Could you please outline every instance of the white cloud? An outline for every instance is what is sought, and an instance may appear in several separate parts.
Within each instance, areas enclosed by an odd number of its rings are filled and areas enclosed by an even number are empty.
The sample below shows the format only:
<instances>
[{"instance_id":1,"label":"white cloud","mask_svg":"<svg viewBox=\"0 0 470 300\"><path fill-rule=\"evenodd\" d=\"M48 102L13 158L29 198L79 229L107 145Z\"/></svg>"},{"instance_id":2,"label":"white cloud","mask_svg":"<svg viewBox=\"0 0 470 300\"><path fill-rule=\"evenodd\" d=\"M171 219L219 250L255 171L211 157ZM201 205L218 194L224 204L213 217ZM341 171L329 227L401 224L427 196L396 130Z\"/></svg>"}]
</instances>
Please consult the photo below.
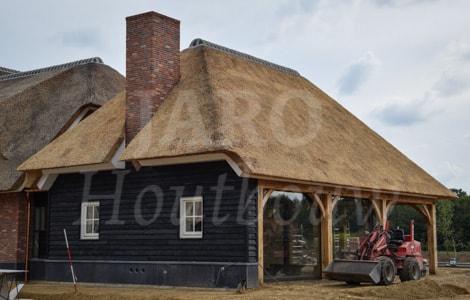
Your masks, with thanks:
<instances>
[{"instance_id":1,"label":"white cloud","mask_svg":"<svg viewBox=\"0 0 470 300\"><path fill-rule=\"evenodd\" d=\"M350 64L345 72L341 77L338 82L338 88L340 94L351 94L355 92L360 89L361 85L365 83L373 71L379 64L379 60L375 57L374 52L368 51L361 57Z\"/></svg>"},{"instance_id":2,"label":"white cloud","mask_svg":"<svg viewBox=\"0 0 470 300\"><path fill-rule=\"evenodd\" d=\"M409 126L418 123L426 121L426 119L432 115L433 113L432 109L429 108L430 104L429 101L423 100L416 100L414 101L403 102L398 101L390 102L383 105L375 109L372 114L382 122L387 125L392 126Z\"/></svg>"}]
</instances>

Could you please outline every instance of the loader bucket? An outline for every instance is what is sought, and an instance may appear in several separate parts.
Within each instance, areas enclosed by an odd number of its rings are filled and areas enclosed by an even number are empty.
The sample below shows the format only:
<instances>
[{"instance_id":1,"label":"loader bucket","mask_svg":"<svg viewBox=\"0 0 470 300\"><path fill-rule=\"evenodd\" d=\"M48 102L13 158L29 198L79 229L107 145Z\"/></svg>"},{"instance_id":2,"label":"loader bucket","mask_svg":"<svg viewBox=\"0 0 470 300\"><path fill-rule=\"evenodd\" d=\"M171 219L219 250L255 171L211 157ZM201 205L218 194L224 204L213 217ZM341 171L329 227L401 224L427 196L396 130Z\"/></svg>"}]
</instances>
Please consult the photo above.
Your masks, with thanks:
<instances>
[{"instance_id":1,"label":"loader bucket","mask_svg":"<svg viewBox=\"0 0 470 300\"><path fill-rule=\"evenodd\" d=\"M381 265L379 261L372 261L350 260L345 260L335 259L332 263L328 265L324 272L327 278L331 280L345 281L349 283L353 283L370 282L376 284L380 283L381 277Z\"/></svg>"}]
</instances>

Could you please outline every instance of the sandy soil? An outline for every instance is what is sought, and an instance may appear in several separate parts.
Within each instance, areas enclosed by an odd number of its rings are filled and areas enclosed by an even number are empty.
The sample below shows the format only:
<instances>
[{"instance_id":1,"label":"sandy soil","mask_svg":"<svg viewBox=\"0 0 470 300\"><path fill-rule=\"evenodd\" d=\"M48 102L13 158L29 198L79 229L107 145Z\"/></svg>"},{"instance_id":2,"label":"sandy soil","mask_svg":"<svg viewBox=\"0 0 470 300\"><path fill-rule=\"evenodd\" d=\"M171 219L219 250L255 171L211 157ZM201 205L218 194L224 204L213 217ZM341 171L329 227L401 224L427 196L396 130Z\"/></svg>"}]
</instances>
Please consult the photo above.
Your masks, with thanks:
<instances>
[{"instance_id":1,"label":"sandy soil","mask_svg":"<svg viewBox=\"0 0 470 300\"><path fill-rule=\"evenodd\" d=\"M470 269L452 268L440 268L437 275L427 276L420 280L401 283L397 276L395 283L389 286L378 286L367 284L352 286L339 282L323 280L314 281L284 282L267 283L255 290L247 290L240 294L236 290L192 288L183 288L119 285L78 284L78 293L74 293L73 285L68 283L34 282L28 283L20 293L20 297L34 299L56 299L60 300L71 299L158 299L214 299L261 299L265 300L276 299L339 299L343 298L352 299L397 299L401 300L412 299L470 299Z\"/></svg>"}]
</instances>

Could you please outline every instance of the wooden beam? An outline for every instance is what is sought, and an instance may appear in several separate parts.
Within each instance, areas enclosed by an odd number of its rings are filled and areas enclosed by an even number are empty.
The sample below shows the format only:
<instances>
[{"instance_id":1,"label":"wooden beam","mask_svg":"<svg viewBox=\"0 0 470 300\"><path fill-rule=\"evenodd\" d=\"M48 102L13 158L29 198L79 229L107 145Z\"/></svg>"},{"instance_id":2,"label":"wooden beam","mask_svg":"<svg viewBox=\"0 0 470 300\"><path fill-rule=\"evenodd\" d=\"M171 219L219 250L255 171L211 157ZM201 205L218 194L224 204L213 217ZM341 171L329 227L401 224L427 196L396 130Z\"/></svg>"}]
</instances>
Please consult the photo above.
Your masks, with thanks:
<instances>
[{"instance_id":1,"label":"wooden beam","mask_svg":"<svg viewBox=\"0 0 470 300\"><path fill-rule=\"evenodd\" d=\"M382 225L385 225L383 210L384 205L382 201L380 200L374 199L370 199L370 201L373 207L374 207L375 213L379 221Z\"/></svg>"},{"instance_id":2,"label":"wooden beam","mask_svg":"<svg viewBox=\"0 0 470 300\"><path fill-rule=\"evenodd\" d=\"M274 191L275 190L270 189L264 196L262 194L263 199L262 197L262 207L263 209L266 203L267 202Z\"/></svg>"},{"instance_id":3,"label":"wooden beam","mask_svg":"<svg viewBox=\"0 0 470 300\"><path fill-rule=\"evenodd\" d=\"M414 204L409 206L413 207L421 216L423 216L424 217L429 227L429 224L431 224L432 220L430 212L426 205L418 205Z\"/></svg>"},{"instance_id":4,"label":"wooden beam","mask_svg":"<svg viewBox=\"0 0 470 300\"><path fill-rule=\"evenodd\" d=\"M426 204L426 208L429 213L430 221L427 225L428 250L429 260L429 274L436 274L438 265L437 248L437 239L436 216L436 207L435 203L431 204Z\"/></svg>"},{"instance_id":5,"label":"wooden beam","mask_svg":"<svg viewBox=\"0 0 470 300\"><path fill-rule=\"evenodd\" d=\"M321 200L323 204L325 211L325 216L322 220L321 225L321 241L322 271L333 261L333 235L332 220L333 202L330 194L321 194Z\"/></svg>"},{"instance_id":6,"label":"wooden beam","mask_svg":"<svg viewBox=\"0 0 470 300\"><path fill-rule=\"evenodd\" d=\"M427 197L422 195L402 194L392 191L383 191L370 189L366 190L360 188L356 188L340 186L325 186L314 184L291 182L287 182L264 179L259 179L258 182L260 186L270 189L289 191L295 192L340 195L343 197L349 197L367 199L379 199L398 204L409 204L411 203L424 204L422 203L431 204L438 198L431 196Z\"/></svg>"},{"instance_id":7,"label":"wooden beam","mask_svg":"<svg viewBox=\"0 0 470 300\"><path fill-rule=\"evenodd\" d=\"M327 212L326 214L325 208L322 201L318 195L319 194L313 193L311 193L315 201L318 205L319 209L320 209L322 218L326 218L327 216Z\"/></svg>"}]
</instances>

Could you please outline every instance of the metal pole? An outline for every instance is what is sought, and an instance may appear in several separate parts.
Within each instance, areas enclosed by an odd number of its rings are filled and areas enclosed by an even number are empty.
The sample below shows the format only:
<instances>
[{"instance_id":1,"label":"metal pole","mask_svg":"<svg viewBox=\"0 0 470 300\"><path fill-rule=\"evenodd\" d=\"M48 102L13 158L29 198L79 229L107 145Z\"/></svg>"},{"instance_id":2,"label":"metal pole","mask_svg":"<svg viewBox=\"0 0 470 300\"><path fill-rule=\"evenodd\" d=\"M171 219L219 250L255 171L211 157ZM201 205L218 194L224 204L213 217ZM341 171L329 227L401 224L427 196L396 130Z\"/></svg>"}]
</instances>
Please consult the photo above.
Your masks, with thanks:
<instances>
[{"instance_id":1,"label":"metal pole","mask_svg":"<svg viewBox=\"0 0 470 300\"><path fill-rule=\"evenodd\" d=\"M73 282L75 291L75 293L77 292L76 277L74 273L72 262L72 260L69 246L66 231L65 227L63 230L64 232L64 236L65 238L69 262L72 275Z\"/></svg>"}]
</instances>

